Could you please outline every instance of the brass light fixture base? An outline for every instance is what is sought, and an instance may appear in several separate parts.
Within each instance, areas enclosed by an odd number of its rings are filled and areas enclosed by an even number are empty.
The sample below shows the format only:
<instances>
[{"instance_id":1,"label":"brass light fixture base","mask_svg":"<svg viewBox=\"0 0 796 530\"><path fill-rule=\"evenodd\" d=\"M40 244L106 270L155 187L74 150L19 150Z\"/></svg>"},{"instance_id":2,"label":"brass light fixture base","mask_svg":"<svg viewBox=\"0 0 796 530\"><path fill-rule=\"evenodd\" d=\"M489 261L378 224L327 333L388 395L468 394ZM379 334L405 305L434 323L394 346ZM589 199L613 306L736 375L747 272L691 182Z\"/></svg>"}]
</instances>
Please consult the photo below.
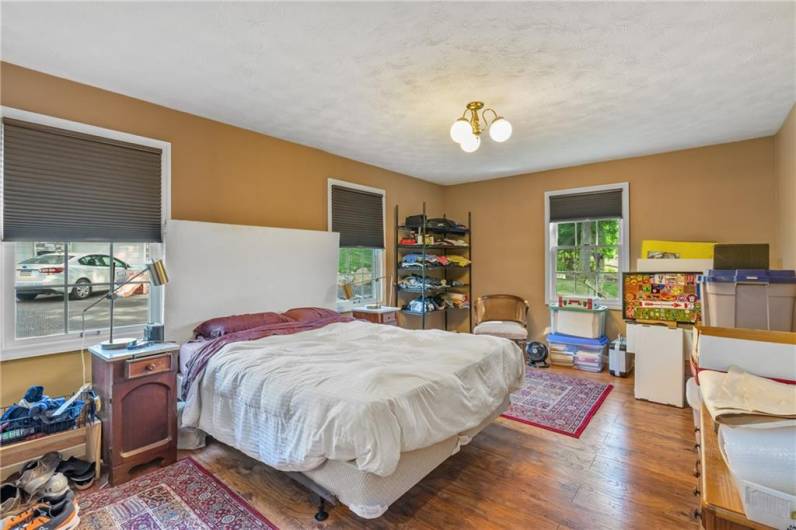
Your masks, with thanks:
<instances>
[{"instance_id":1,"label":"brass light fixture base","mask_svg":"<svg viewBox=\"0 0 796 530\"><path fill-rule=\"evenodd\" d=\"M484 103L480 101L472 101L467 104L466 109L470 111L471 117L470 122L472 129L474 135L479 136L482 131L482 127L479 118L478 111L484 107Z\"/></svg>"}]
</instances>

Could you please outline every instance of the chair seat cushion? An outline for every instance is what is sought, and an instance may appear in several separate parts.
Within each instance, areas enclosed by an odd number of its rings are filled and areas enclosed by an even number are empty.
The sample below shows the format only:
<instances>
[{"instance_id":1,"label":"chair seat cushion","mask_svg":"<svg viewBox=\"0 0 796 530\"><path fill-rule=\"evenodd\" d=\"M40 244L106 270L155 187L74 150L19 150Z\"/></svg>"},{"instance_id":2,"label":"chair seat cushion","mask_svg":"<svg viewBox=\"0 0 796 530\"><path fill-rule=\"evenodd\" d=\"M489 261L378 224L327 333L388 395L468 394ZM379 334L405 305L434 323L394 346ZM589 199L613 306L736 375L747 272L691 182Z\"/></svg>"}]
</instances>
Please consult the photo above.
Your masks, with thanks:
<instances>
[{"instance_id":1,"label":"chair seat cushion","mask_svg":"<svg viewBox=\"0 0 796 530\"><path fill-rule=\"evenodd\" d=\"M488 321L478 324L473 330L473 334L485 335L489 335L501 337L513 340L527 340L528 334L527 329L519 323L511 321Z\"/></svg>"}]
</instances>

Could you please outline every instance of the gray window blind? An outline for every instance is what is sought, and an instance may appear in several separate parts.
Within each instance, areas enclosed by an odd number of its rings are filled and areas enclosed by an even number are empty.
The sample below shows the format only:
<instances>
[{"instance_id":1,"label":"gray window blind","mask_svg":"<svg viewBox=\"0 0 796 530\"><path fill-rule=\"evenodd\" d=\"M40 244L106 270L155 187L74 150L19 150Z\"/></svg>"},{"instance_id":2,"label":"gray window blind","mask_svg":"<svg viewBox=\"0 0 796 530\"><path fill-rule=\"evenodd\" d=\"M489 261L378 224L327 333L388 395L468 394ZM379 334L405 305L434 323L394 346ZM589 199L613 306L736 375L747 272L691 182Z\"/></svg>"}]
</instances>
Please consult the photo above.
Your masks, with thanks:
<instances>
[{"instance_id":1,"label":"gray window blind","mask_svg":"<svg viewBox=\"0 0 796 530\"><path fill-rule=\"evenodd\" d=\"M572 221L585 219L618 218L623 217L622 204L622 189L590 192L568 195L558 195L550 197L549 212L551 222Z\"/></svg>"},{"instance_id":2,"label":"gray window blind","mask_svg":"<svg viewBox=\"0 0 796 530\"><path fill-rule=\"evenodd\" d=\"M153 148L16 120L3 118L3 168L2 191L3 213L3 241L107 241L146 242L161 241L161 150Z\"/></svg>"},{"instance_id":3,"label":"gray window blind","mask_svg":"<svg viewBox=\"0 0 796 530\"><path fill-rule=\"evenodd\" d=\"M332 231L340 233L340 247L349 247L384 248L384 232L383 195L336 185L332 185L331 193L332 223Z\"/></svg>"}]
</instances>

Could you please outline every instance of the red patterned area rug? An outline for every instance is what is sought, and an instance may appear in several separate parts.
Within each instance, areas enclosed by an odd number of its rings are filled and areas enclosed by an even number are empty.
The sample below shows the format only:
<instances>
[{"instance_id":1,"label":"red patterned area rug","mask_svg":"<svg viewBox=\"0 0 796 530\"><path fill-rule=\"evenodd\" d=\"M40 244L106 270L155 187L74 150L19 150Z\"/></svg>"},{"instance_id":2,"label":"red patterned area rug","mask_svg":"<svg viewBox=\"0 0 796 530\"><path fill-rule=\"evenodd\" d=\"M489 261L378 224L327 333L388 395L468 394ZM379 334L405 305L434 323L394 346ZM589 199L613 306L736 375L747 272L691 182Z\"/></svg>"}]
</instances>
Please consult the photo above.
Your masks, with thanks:
<instances>
[{"instance_id":1,"label":"red patterned area rug","mask_svg":"<svg viewBox=\"0 0 796 530\"><path fill-rule=\"evenodd\" d=\"M186 458L172 465L142 476L122 485L78 496L80 523L79 530L121 529L128 530L197 530L201 529L248 530L276 530L277 528L194 460Z\"/></svg>"},{"instance_id":2,"label":"red patterned area rug","mask_svg":"<svg viewBox=\"0 0 796 530\"><path fill-rule=\"evenodd\" d=\"M507 418L569 436L579 438L591 419L612 389L613 385L594 382L588 379L568 376L553 372L527 367L524 386L510 396L510 408L502 415Z\"/></svg>"}]
</instances>

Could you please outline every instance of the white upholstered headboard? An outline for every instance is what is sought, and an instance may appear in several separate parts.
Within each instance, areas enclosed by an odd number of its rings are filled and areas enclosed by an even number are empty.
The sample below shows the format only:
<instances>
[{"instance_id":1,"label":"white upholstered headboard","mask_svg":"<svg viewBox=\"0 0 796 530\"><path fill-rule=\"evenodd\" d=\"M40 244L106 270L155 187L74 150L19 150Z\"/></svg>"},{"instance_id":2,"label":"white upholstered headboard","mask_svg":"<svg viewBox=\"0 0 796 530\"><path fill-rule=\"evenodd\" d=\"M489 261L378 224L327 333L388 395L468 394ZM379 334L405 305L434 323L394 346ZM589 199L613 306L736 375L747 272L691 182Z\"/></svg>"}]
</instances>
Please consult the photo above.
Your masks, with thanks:
<instances>
[{"instance_id":1,"label":"white upholstered headboard","mask_svg":"<svg viewBox=\"0 0 796 530\"><path fill-rule=\"evenodd\" d=\"M166 265L170 280L165 287L165 314L166 336L167 340L184 341L191 337L193 328L202 321L219 316L266 311L283 311L292 307L313 306L334 309L336 301L336 278L338 263L339 233L329 232L173 220L168 222L166 233Z\"/></svg>"}]
</instances>

